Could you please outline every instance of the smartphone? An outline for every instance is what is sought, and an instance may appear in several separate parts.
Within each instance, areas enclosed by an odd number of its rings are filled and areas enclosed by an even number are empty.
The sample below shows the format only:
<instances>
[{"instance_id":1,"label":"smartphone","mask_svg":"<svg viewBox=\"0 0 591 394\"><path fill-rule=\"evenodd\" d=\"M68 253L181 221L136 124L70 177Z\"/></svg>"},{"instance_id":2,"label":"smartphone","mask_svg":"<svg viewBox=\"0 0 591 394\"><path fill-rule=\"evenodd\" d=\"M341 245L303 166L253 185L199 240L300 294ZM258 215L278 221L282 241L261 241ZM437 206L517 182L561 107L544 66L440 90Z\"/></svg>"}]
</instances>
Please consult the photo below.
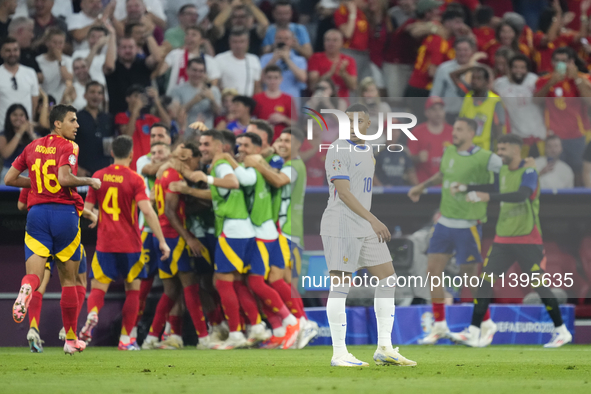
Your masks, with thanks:
<instances>
[{"instance_id":1,"label":"smartphone","mask_svg":"<svg viewBox=\"0 0 591 394\"><path fill-rule=\"evenodd\" d=\"M565 62L560 61L556 63L555 70L558 74L563 75L565 75L567 71L567 63Z\"/></svg>"},{"instance_id":2,"label":"smartphone","mask_svg":"<svg viewBox=\"0 0 591 394\"><path fill-rule=\"evenodd\" d=\"M277 49L283 49L285 47L285 43L281 42L279 43L277 43L276 46Z\"/></svg>"}]
</instances>

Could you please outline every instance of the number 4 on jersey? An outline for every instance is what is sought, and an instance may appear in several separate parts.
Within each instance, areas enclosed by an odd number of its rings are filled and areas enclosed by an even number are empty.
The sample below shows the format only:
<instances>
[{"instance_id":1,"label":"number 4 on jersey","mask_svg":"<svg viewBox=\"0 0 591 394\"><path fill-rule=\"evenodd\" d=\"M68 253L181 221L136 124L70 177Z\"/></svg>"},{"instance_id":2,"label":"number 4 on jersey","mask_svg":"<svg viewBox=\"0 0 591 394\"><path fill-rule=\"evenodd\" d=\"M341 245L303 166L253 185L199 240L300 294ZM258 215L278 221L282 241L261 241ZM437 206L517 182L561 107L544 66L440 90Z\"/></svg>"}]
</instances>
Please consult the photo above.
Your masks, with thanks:
<instances>
[{"instance_id":1,"label":"number 4 on jersey","mask_svg":"<svg viewBox=\"0 0 591 394\"><path fill-rule=\"evenodd\" d=\"M118 204L118 187L109 187L106 193L102 206L103 211L108 214L112 215L114 221L119 221L119 215L121 211Z\"/></svg>"}]
</instances>

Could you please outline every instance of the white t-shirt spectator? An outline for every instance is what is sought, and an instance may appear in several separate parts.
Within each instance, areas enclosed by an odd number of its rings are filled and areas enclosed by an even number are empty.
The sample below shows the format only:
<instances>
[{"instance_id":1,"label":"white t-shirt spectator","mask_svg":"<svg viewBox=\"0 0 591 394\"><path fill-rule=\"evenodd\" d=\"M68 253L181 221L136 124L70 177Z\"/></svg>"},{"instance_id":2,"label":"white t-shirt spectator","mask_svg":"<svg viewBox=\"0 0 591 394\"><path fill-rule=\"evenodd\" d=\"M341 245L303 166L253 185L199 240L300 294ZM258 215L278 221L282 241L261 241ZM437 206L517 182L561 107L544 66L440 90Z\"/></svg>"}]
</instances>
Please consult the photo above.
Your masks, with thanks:
<instances>
[{"instance_id":1,"label":"white t-shirt spectator","mask_svg":"<svg viewBox=\"0 0 591 394\"><path fill-rule=\"evenodd\" d=\"M500 77L494 81L493 90L502 98L509 116L511 128L511 133L518 135L523 138L533 137L541 139L545 139L546 135L546 128L541 107L534 102L533 95L536 89L536 82L539 76L529 72L521 84L512 83L507 76Z\"/></svg>"},{"instance_id":2,"label":"white t-shirt spectator","mask_svg":"<svg viewBox=\"0 0 591 394\"><path fill-rule=\"evenodd\" d=\"M56 60L52 61L48 61L44 55L38 55L36 59L44 76L44 80L41 86L46 93L54 97L58 103L61 102L66 86L61 76L59 62ZM72 74L72 58L66 55L62 55L62 64L66 66L67 70Z\"/></svg>"},{"instance_id":3,"label":"white t-shirt spectator","mask_svg":"<svg viewBox=\"0 0 591 394\"><path fill-rule=\"evenodd\" d=\"M166 2L162 0L142 0L145 6L147 11L152 13L159 18L165 20L166 22L167 18L162 5ZM115 8L114 15L117 20L121 20L127 18L126 5L127 1L123 0L118 0ZM191 1L186 1L186 3L191 3Z\"/></svg>"},{"instance_id":4,"label":"white t-shirt spectator","mask_svg":"<svg viewBox=\"0 0 591 394\"><path fill-rule=\"evenodd\" d=\"M170 95L175 87L182 85L187 80L183 78L179 79L179 73L182 67L188 67L185 64L185 48L173 49L166 57L165 61L171 68L170 77L165 95ZM221 75L217 62L212 56L203 53L203 56L205 63L206 72L209 80L219 79ZM187 61L199 56L195 54L189 54Z\"/></svg>"},{"instance_id":5,"label":"white t-shirt spectator","mask_svg":"<svg viewBox=\"0 0 591 394\"><path fill-rule=\"evenodd\" d=\"M85 108L87 103L86 99L84 98L85 90L85 85L82 85L79 81L75 80L73 83L73 85L77 95L75 100L73 101L71 105L75 107L77 110L81 110Z\"/></svg>"},{"instance_id":6,"label":"white t-shirt spectator","mask_svg":"<svg viewBox=\"0 0 591 394\"><path fill-rule=\"evenodd\" d=\"M54 1L54 5L53 5L51 13L55 16L58 17L58 16L62 16L67 19L72 15L73 15L73 9L72 2L70 1Z\"/></svg>"},{"instance_id":7,"label":"white t-shirt spectator","mask_svg":"<svg viewBox=\"0 0 591 394\"><path fill-rule=\"evenodd\" d=\"M213 128L214 119L215 117L212 111L212 105L209 99L203 99L191 107L187 112L187 123L190 124L198 120L202 120L209 129ZM195 96L201 92L201 89L193 87L189 82L187 82L179 86L172 90L171 96L173 100L178 102L183 106L192 100ZM211 89L217 105L221 105L221 94L219 90L216 86L212 86Z\"/></svg>"},{"instance_id":8,"label":"white t-shirt spectator","mask_svg":"<svg viewBox=\"0 0 591 394\"><path fill-rule=\"evenodd\" d=\"M259 58L255 55L247 53L245 59L237 59L230 50L219 54L215 57L221 73L221 79L220 81L222 88L235 88L239 95L252 96L254 93L254 83L260 80L261 76L261 66Z\"/></svg>"},{"instance_id":9,"label":"white t-shirt spectator","mask_svg":"<svg viewBox=\"0 0 591 394\"><path fill-rule=\"evenodd\" d=\"M82 12L69 15L66 20L69 32L80 29L84 28L93 24L96 19L89 16ZM89 49L88 42L86 38L79 43L75 40L73 40L73 47L74 51L82 49Z\"/></svg>"},{"instance_id":10,"label":"white t-shirt spectator","mask_svg":"<svg viewBox=\"0 0 591 394\"><path fill-rule=\"evenodd\" d=\"M106 84L106 80L102 68L104 64L106 57L107 46L105 45L100 52L95 55L88 71L90 76L92 80L99 82L105 86ZM90 53L90 49L82 49L74 52L72 56L73 61L79 58L86 59Z\"/></svg>"},{"instance_id":11,"label":"white t-shirt spectator","mask_svg":"<svg viewBox=\"0 0 591 394\"><path fill-rule=\"evenodd\" d=\"M540 185L542 189L551 189L574 188L574 174L572 168L564 162L560 160L557 160L552 170L540 176ZM540 172L545 168L548 162L546 157L539 157L535 159L537 171Z\"/></svg>"},{"instance_id":12,"label":"white t-shirt spectator","mask_svg":"<svg viewBox=\"0 0 591 394\"><path fill-rule=\"evenodd\" d=\"M33 118L32 109L32 97L39 96L39 87L37 75L34 69L20 65L14 77L16 82L16 86L12 79L14 75L7 71L4 65L0 65L0 131L4 130L4 124L6 112L11 105L17 103L21 104L26 108L29 118Z\"/></svg>"}]
</instances>

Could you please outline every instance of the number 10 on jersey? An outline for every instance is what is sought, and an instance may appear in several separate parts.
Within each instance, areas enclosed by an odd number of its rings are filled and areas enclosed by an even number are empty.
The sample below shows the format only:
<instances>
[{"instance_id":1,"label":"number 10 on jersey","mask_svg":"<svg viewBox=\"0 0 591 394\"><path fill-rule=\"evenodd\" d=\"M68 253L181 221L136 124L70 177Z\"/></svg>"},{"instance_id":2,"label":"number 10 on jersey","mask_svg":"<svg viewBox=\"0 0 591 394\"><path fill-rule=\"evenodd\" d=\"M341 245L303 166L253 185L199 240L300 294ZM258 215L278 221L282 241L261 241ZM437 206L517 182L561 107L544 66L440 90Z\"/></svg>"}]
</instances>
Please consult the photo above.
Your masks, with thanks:
<instances>
[{"instance_id":1,"label":"number 10 on jersey","mask_svg":"<svg viewBox=\"0 0 591 394\"><path fill-rule=\"evenodd\" d=\"M363 192L371 192L372 186L372 177L365 177L364 180L364 187Z\"/></svg>"}]
</instances>

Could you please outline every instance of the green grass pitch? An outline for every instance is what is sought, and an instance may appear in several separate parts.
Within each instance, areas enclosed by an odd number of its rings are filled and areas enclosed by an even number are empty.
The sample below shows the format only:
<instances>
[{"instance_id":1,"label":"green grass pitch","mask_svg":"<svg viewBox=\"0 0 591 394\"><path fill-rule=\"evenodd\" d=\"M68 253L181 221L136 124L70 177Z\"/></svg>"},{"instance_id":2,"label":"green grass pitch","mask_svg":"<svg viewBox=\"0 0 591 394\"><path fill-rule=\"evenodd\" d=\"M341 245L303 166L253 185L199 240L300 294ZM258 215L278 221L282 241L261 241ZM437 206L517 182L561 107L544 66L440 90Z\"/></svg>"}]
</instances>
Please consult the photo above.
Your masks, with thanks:
<instances>
[{"instance_id":1,"label":"green grass pitch","mask_svg":"<svg viewBox=\"0 0 591 394\"><path fill-rule=\"evenodd\" d=\"M559 394L591 393L591 346L572 345L557 349L544 349L540 346L492 346L481 350L455 346L406 346L400 350L403 355L418 362L418 367L377 367L372 362L374 346L350 346L349 350L360 359L371 363L369 368L333 368L329 367L332 351L330 347L310 347L300 351L259 350L209 351L196 350L123 352L110 348L90 347L81 354L66 356L59 348L47 348L43 354L31 354L27 348L0 348L0 392L7 394L37 394L74 393L78 394L109 393L173 394L182 393L250 393L263 394L296 393L303 394L320 392L343 393L362 393L375 391L382 393L492 393L499 394L506 393L515 394L549 392Z\"/></svg>"}]
</instances>

